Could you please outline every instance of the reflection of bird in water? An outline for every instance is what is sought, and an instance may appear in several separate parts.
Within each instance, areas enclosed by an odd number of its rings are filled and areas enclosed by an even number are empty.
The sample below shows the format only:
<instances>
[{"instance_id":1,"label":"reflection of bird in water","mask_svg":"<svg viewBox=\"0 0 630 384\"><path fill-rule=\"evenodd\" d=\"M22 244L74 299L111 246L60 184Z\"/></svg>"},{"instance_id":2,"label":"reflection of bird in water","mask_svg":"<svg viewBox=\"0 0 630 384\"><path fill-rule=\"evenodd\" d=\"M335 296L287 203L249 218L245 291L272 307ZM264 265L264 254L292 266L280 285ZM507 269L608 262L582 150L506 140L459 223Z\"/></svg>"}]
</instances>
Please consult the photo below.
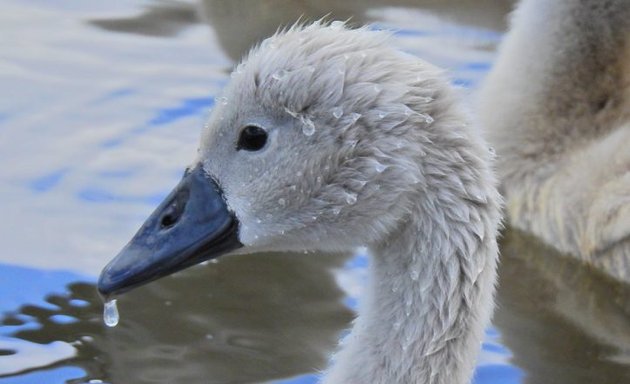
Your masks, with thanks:
<instances>
[{"instance_id":1,"label":"reflection of bird in water","mask_svg":"<svg viewBox=\"0 0 630 384\"><path fill-rule=\"evenodd\" d=\"M496 234L500 219L500 200L489 165L492 156L476 129L461 110L448 82L435 67L391 48L386 34L363 29L349 30L340 22L328 26L317 23L303 27L296 26L265 41L235 70L203 133L198 157L180 183L122 252L103 270L98 289L105 295L114 295L193 264L240 248L239 252L303 250L348 251L367 244L372 255L370 283L354 327L323 383L411 383L462 384L469 382L484 330L490 318L496 273L497 251Z\"/></svg>"},{"instance_id":2,"label":"reflection of bird in water","mask_svg":"<svg viewBox=\"0 0 630 384\"><path fill-rule=\"evenodd\" d=\"M203 0L196 3L189 3L177 1L161 1L146 7L140 14L128 17L93 19L88 23L110 31L132 33L150 36L172 36L199 22L206 23L213 29L224 51L236 62L252 45L259 43L261 39L274 33L277 29L294 23L296 19L316 20L326 16L339 20L350 19L353 24L362 24L379 21L379 9L396 7L409 9L414 8L449 19L454 19L457 23L503 31L505 14L511 9L513 0L479 0L472 2L463 2L459 0L360 0L342 1L320 0L269 0L259 1L237 0L233 1L211 0Z\"/></svg>"},{"instance_id":3,"label":"reflection of bird in water","mask_svg":"<svg viewBox=\"0 0 630 384\"><path fill-rule=\"evenodd\" d=\"M515 11L512 29L503 43L498 60L481 93L481 116L499 156L498 168L506 198L509 217L514 226L532 233L563 252L572 254L620 279L630 280L630 2L626 0L598 1L561 1L527 0Z\"/></svg>"},{"instance_id":4,"label":"reflection of bird in water","mask_svg":"<svg viewBox=\"0 0 630 384\"><path fill-rule=\"evenodd\" d=\"M629 286L571 258L563 257L528 234L509 228L501 240L500 283L497 296L497 309L493 323L501 330L502 340L514 354L512 362L526 371L525 384L570 383L577 384L630 382L630 290Z\"/></svg>"}]
</instances>

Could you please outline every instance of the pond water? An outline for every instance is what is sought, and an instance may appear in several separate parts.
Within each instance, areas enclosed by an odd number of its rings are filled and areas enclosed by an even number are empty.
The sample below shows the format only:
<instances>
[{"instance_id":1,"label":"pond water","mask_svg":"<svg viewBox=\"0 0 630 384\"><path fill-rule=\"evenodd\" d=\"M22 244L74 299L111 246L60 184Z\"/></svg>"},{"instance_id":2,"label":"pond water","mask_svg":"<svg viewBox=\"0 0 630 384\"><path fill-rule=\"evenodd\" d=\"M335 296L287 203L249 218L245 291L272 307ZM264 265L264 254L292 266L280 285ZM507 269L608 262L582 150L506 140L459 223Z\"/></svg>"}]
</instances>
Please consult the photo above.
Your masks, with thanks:
<instances>
[{"instance_id":1,"label":"pond water","mask_svg":"<svg viewBox=\"0 0 630 384\"><path fill-rule=\"evenodd\" d=\"M513 2L505 0L455 1L331 1L327 0L223 1L85 1L5 0L0 6L0 84L4 95L0 101L0 199L5 220L0 221L0 384L51 383L313 383L350 322L365 281L367 261L364 255L267 254L228 257L184 271L133 291L119 299L120 325L109 329L102 322L102 304L93 287L101 268L114 256L180 177L183 169L194 156L200 129L218 91L227 83L230 70L251 45L300 17L346 19L394 31L394 45L448 69L456 86L472 101L476 87L490 68ZM544 247L526 235L508 229L502 241L503 256L497 309L493 325L487 330L475 378L475 384L630 383L630 289Z\"/></svg>"}]
</instances>

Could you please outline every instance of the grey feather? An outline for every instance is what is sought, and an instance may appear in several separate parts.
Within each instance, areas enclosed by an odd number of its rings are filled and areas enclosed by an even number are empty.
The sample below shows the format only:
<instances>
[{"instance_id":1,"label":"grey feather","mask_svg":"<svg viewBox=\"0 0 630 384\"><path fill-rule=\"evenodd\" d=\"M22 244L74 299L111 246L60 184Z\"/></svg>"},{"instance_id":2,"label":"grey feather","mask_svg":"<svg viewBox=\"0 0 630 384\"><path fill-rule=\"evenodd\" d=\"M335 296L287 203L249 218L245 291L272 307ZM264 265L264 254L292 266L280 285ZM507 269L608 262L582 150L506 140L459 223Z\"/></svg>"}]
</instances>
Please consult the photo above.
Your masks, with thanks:
<instances>
[{"instance_id":1,"label":"grey feather","mask_svg":"<svg viewBox=\"0 0 630 384\"><path fill-rule=\"evenodd\" d=\"M630 0L564 0L560 1L524 0L512 15L512 29L501 46L499 57L480 94L480 117L498 154L498 169L507 203L507 212L512 225L536 235L562 252L573 255L619 279L630 281Z\"/></svg>"}]
</instances>

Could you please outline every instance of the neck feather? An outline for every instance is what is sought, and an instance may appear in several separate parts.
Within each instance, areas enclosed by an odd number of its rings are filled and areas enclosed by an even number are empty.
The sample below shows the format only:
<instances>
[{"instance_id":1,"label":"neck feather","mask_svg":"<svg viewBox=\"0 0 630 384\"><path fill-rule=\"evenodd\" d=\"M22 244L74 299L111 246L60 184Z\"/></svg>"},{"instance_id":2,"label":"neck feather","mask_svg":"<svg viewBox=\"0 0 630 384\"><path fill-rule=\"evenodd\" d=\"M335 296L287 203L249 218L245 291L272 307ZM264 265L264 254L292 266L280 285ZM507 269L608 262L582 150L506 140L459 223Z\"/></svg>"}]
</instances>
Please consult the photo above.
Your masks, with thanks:
<instances>
[{"instance_id":1,"label":"neck feather","mask_svg":"<svg viewBox=\"0 0 630 384\"><path fill-rule=\"evenodd\" d=\"M387 239L371 248L370 285L361 306L354 328L336 358L335 364L323 382L327 384L359 384L363 383L384 384L404 383L409 384L463 384L469 382L483 335L483 331L490 318L496 271L497 246L495 236L498 218L495 207L469 202L467 206L445 202L449 207L440 206L439 199L423 199L434 202L429 206L421 207ZM454 220L452 215L457 209L459 220Z\"/></svg>"}]
</instances>

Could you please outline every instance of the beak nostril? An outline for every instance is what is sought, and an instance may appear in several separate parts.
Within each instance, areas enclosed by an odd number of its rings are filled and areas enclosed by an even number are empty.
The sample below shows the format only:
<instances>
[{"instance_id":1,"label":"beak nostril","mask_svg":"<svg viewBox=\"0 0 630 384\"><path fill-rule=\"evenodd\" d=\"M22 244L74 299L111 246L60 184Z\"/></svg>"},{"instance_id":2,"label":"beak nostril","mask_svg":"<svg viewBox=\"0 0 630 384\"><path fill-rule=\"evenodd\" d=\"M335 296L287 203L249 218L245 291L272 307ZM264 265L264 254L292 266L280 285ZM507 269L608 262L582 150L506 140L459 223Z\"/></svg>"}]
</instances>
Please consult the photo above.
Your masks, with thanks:
<instances>
[{"instance_id":1,"label":"beak nostril","mask_svg":"<svg viewBox=\"0 0 630 384\"><path fill-rule=\"evenodd\" d=\"M188 199L190 195L188 189L184 189L177 194L172 198L164 209L161 216L159 218L159 226L162 230L171 228L179 222L183 215L187 205Z\"/></svg>"}]
</instances>

